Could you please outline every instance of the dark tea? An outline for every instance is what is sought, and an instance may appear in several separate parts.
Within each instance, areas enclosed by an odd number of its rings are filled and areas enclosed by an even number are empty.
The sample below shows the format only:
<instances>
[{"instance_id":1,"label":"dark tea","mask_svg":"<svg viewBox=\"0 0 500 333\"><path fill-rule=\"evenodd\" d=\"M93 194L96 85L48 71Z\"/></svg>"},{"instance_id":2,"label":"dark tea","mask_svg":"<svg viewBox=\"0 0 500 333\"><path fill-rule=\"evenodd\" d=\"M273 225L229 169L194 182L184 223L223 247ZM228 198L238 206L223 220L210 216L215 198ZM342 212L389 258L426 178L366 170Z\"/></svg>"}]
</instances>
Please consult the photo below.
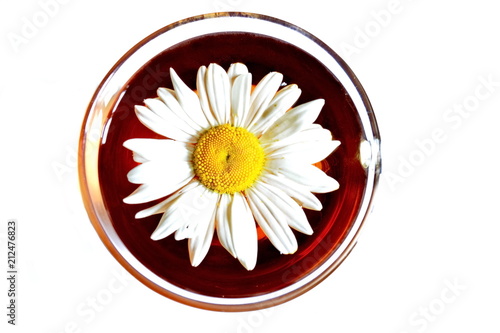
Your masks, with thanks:
<instances>
[{"instance_id":1,"label":"dark tea","mask_svg":"<svg viewBox=\"0 0 500 333\"><path fill-rule=\"evenodd\" d=\"M183 289L202 295L224 298L238 298L262 295L285 288L306 277L331 256L344 239L358 215L365 191L367 175L359 160L359 150L363 128L357 111L348 93L331 72L308 52L282 40L258 34L242 32L231 32L205 35L187 40L165 50L147 63L132 77L122 92L106 124L99 153L98 172L100 185L105 205L117 234L133 256L152 272L164 280ZM314 233L309 236L297 232L298 251L290 255L281 255L265 236L259 238L257 266L249 272L221 246L215 236L211 247L204 261L197 267L191 267L186 241L176 241L173 236L154 242L150 237L162 215L155 215L142 219L135 219L135 214L157 202L133 205L123 203L123 199L138 186L128 182L126 175L137 164L133 161L131 152L122 146L125 141L132 138L162 138L141 124L134 113L134 105L142 105L144 99L157 97L156 90L160 87L172 88L169 69L174 68L177 73L192 89L196 89L196 74L199 66L217 63L226 69L234 62L244 63L252 74L255 85L267 73L277 71L284 75L284 84L297 84L303 93L296 105L322 97L326 102L316 122L330 130L334 138L342 143L340 147L318 166L341 184L337 191L317 195L323 206L322 212L305 210Z\"/></svg>"}]
</instances>

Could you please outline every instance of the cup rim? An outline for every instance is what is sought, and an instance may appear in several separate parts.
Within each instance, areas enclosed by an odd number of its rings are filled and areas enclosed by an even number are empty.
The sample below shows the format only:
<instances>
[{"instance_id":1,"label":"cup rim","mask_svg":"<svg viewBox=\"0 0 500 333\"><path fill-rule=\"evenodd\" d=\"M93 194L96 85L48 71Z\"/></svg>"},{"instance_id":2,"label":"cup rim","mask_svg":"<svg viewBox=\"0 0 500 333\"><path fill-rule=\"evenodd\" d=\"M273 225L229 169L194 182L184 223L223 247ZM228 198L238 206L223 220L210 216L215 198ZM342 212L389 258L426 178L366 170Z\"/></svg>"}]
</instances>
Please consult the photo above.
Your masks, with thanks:
<instances>
[{"instance_id":1,"label":"cup rim","mask_svg":"<svg viewBox=\"0 0 500 333\"><path fill-rule=\"evenodd\" d=\"M80 134L78 157L78 167L80 187L84 204L92 224L107 249L125 269L146 286L160 294L180 303L203 309L218 311L248 311L274 306L291 300L313 288L333 272L342 263L352 250L356 243L363 225L372 206L374 193L378 183L381 170L380 135L376 119L370 102L366 93L355 75L343 59L326 44L310 33L295 25L277 18L260 14L241 12L217 12L194 16L169 24L146 37L125 53L111 69L98 86L87 108ZM298 34L315 44L333 59L345 76L344 80L353 85L346 88L350 94L355 93L354 103L358 102L356 109L362 119L363 129L368 129L366 141L369 143L367 165L367 186L365 186L361 207L356 218L341 245L336 251L337 255L327 260L306 280L302 279L282 289L263 295L235 298L222 298L202 295L184 290L157 277L145 267L128 252L123 243L116 239L117 235L112 227L110 218L107 214L102 197L95 193L100 193L97 171L97 155L101 137L93 137L98 132L102 133L108 115L119 98L117 92L123 87L113 88L112 84L118 73L129 60L151 42L168 33L195 23L220 20L255 20L277 25L282 29L288 29L291 34Z\"/></svg>"}]
</instances>

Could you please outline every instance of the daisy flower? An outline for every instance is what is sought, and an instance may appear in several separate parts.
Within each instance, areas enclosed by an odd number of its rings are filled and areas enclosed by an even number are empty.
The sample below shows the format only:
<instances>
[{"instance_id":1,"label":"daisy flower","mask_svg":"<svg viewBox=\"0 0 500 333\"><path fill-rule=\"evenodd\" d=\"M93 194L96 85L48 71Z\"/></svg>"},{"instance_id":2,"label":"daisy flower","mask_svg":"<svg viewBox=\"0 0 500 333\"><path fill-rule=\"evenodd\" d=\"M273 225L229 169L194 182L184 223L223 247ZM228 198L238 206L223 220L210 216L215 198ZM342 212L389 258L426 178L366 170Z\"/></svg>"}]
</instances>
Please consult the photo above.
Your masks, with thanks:
<instances>
[{"instance_id":1,"label":"daisy flower","mask_svg":"<svg viewBox=\"0 0 500 333\"><path fill-rule=\"evenodd\" d=\"M332 139L331 132L315 122L325 102L322 98L293 107L302 92L296 84L282 85L283 75L277 72L268 73L257 85L252 86L252 76L244 64L235 63L226 71L216 63L200 67L197 74L196 91L191 90L171 68L170 73L174 89L158 88L158 98L145 99L144 104L135 106L135 112L141 123L166 139L135 138L125 141L124 146L133 152L134 161L140 163L127 174L129 182L141 185L123 201L128 204L144 203L164 198L160 202L135 214L138 219L157 214L163 214L151 238L155 241L174 234L176 240L187 239L191 264L196 267L203 261L210 247L215 231L222 246L249 271L256 266L258 247L257 224L277 250L283 254L292 254L297 250L298 244L292 229L310 235L313 231L302 208L321 211L322 205L313 193L324 193L336 190L339 186L338 182L313 165L329 156L341 142Z\"/></svg>"}]
</instances>

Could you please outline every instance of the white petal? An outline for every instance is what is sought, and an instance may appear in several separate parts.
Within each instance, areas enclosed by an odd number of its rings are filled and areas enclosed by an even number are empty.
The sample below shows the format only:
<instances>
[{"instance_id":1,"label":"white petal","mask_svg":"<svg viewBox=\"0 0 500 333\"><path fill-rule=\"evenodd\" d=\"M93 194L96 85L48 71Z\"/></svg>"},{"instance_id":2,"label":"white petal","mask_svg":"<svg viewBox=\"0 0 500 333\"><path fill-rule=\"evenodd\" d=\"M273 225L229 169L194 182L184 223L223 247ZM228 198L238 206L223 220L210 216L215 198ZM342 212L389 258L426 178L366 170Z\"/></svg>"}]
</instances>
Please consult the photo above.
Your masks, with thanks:
<instances>
[{"instance_id":1,"label":"white petal","mask_svg":"<svg viewBox=\"0 0 500 333\"><path fill-rule=\"evenodd\" d=\"M190 142L194 143L197 141L195 136L192 135L185 132L179 128L178 123L174 120L172 121L162 116L160 116L147 107L138 105L135 105L135 111L137 116L141 123L153 131L161 135L178 141L185 142Z\"/></svg>"},{"instance_id":2,"label":"white petal","mask_svg":"<svg viewBox=\"0 0 500 333\"><path fill-rule=\"evenodd\" d=\"M239 127L243 126L243 123L247 116L250 105L250 101L252 85L252 76L250 73L238 76L234 81L231 92L231 102L232 122L235 126Z\"/></svg>"},{"instance_id":3,"label":"white petal","mask_svg":"<svg viewBox=\"0 0 500 333\"><path fill-rule=\"evenodd\" d=\"M177 74L173 68L171 68L170 71L172 81L177 98L178 101L183 110L185 110L186 114L199 126L198 130L201 129L207 129L210 125L204 113L201 108L199 99L197 94L184 83Z\"/></svg>"},{"instance_id":4,"label":"white petal","mask_svg":"<svg viewBox=\"0 0 500 333\"><path fill-rule=\"evenodd\" d=\"M233 241L236 256L240 262L247 270L251 270L255 267L257 259L257 247L258 243L257 238L257 234L255 222L251 211L245 198L240 192L234 193L230 204L229 217L229 223Z\"/></svg>"},{"instance_id":5,"label":"white petal","mask_svg":"<svg viewBox=\"0 0 500 333\"><path fill-rule=\"evenodd\" d=\"M268 142L262 145L266 151L266 152L270 152L281 147L301 142L318 142L331 141L332 137L331 132L327 129L318 124L313 124L308 127L285 138Z\"/></svg>"},{"instance_id":6,"label":"white petal","mask_svg":"<svg viewBox=\"0 0 500 333\"><path fill-rule=\"evenodd\" d=\"M199 133L201 129L200 125L193 121L189 115L187 114L188 110L183 109L179 103L177 99L176 92L173 90L165 88L158 88L157 93L160 99L150 99L153 101L160 101L166 108L169 112L169 119L176 122L177 126L181 128L184 131L190 134L195 135ZM148 105L149 98L144 102Z\"/></svg>"},{"instance_id":7,"label":"white petal","mask_svg":"<svg viewBox=\"0 0 500 333\"><path fill-rule=\"evenodd\" d=\"M188 176L194 176L192 169L191 163L187 161L172 160L172 161L165 160L148 161L137 166L130 170L127 175L128 181L134 184L157 183L162 183L163 185L175 182Z\"/></svg>"},{"instance_id":8,"label":"white petal","mask_svg":"<svg viewBox=\"0 0 500 333\"><path fill-rule=\"evenodd\" d=\"M214 115L219 124L225 124L229 122L230 114L230 100L231 98L229 77L221 66L212 63L208 67L206 72L205 81L206 88L209 104Z\"/></svg>"},{"instance_id":9,"label":"white petal","mask_svg":"<svg viewBox=\"0 0 500 333\"><path fill-rule=\"evenodd\" d=\"M188 195L192 195L191 193L197 190L201 186L199 182L194 181L186 186L182 190L172 196L174 197L168 201L165 212L159 222L155 230L151 236L151 239L156 240L162 239L170 235L177 230L183 226L186 222L182 210L183 204L180 199Z\"/></svg>"},{"instance_id":10,"label":"white petal","mask_svg":"<svg viewBox=\"0 0 500 333\"><path fill-rule=\"evenodd\" d=\"M270 152L265 149L266 157L271 159L276 158L296 159L308 164L313 164L321 161L327 157L340 145L340 141L327 141L323 142L306 142L308 143L301 142L284 146L280 148Z\"/></svg>"},{"instance_id":11,"label":"white petal","mask_svg":"<svg viewBox=\"0 0 500 333\"><path fill-rule=\"evenodd\" d=\"M254 217L257 222L270 241L281 254L290 254L295 252L298 246L295 236L286 222L286 217L283 211L277 208L275 204L271 200L271 198L267 198L254 187L245 190L249 198L248 201Z\"/></svg>"},{"instance_id":12,"label":"white petal","mask_svg":"<svg viewBox=\"0 0 500 333\"><path fill-rule=\"evenodd\" d=\"M157 161L162 160L168 160L187 161L191 160L193 146L186 143L168 139L152 139L139 138L135 139L130 139L124 142L124 147L134 152L134 160L139 159L142 161L149 161L153 160Z\"/></svg>"},{"instance_id":13,"label":"white petal","mask_svg":"<svg viewBox=\"0 0 500 333\"><path fill-rule=\"evenodd\" d=\"M181 195L186 192L197 186L197 182L191 182L176 192L171 195L166 199L155 205L140 211L136 213L135 218L138 219L144 218L153 215L163 213L169 209L173 202L175 200Z\"/></svg>"},{"instance_id":14,"label":"white petal","mask_svg":"<svg viewBox=\"0 0 500 333\"><path fill-rule=\"evenodd\" d=\"M218 125L215 115L209 103L205 80L207 69L205 66L201 66L197 73L197 79L196 83L197 87L197 92L199 97L200 105L205 116L211 127Z\"/></svg>"},{"instance_id":15,"label":"white petal","mask_svg":"<svg viewBox=\"0 0 500 333\"><path fill-rule=\"evenodd\" d=\"M339 188L339 183L334 179L325 174L323 171L313 165L300 163L297 161L288 161L284 159L271 159L266 162L266 169L271 172L277 175L281 174L300 184L306 186L311 192L320 193L324 193L333 191Z\"/></svg>"},{"instance_id":16,"label":"white petal","mask_svg":"<svg viewBox=\"0 0 500 333\"><path fill-rule=\"evenodd\" d=\"M306 187L291 180L286 177L282 176L278 176L273 174L268 173L264 173L261 177L261 181L280 189L296 201L305 208L318 211L322 210L322 205L316 196L309 191Z\"/></svg>"},{"instance_id":17,"label":"white petal","mask_svg":"<svg viewBox=\"0 0 500 333\"><path fill-rule=\"evenodd\" d=\"M264 133L260 139L263 143L276 141L285 138L310 126L317 118L325 102L322 98L302 104L288 111L281 117Z\"/></svg>"},{"instance_id":18,"label":"white petal","mask_svg":"<svg viewBox=\"0 0 500 333\"><path fill-rule=\"evenodd\" d=\"M172 204L178 197L177 193L180 193L178 192L177 192L172 195L168 197L168 198L153 206L143 210L139 211L135 216L136 219L140 219L151 216L157 214L162 214L169 209L169 208Z\"/></svg>"},{"instance_id":19,"label":"white petal","mask_svg":"<svg viewBox=\"0 0 500 333\"><path fill-rule=\"evenodd\" d=\"M204 233L201 232L194 237L188 240L188 244L190 259L191 263L193 267L197 267L203 260L208 252L210 248L213 237L214 231L214 218L211 218L208 222Z\"/></svg>"},{"instance_id":20,"label":"white petal","mask_svg":"<svg viewBox=\"0 0 500 333\"><path fill-rule=\"evenodd\" d=\"M181 217L185 222L182 227L177 230L175 234L175 239L180 240L193 237L198 234L199 228L201 226L201 230L204 230L203 224L212 219L215 212L218 195L214 192L209 190L201 184L192 190L182 195L179 201L179 210L181 214Z\"/></svg>"},{"instance_id":21,"label":"white petal","mask_svg":"<svg viewBox=\"0 0 500 333\"><path fill-rule=\"evenodd\" d=\"M173 177L160 179L162 181L157 181L150 183L146 183L141 185L133 192L127 197L123 199L123 203L132 204L143 203L155 200L166 196L174 192L180 188L188 183L194 176L192 170L187 169L183 170Z\"/></svg>"},{"instance_id":22,"label":"white petal","mask_svg":"<svg viewBox=\"0 0 500 333\"><path fill-rule=\"evenodd\" d=\"M167 209L160 220L159 223L154 231L151 236L151 240L159 240L165 238L169 236L180 228L181 228L184 222L183 220L178 218L178 212L176 204L179 197L176 197L176 199L169 202Z\"/></svg>"},{"instance_id":23,"label":"white petal","mask_svg":"<svg viewBox=\"0 0 500 333\"><path fill-rule=\"evenodd\" d=\"M149 160L145 158L141 155L135 152L133 152L133 160L138 163L144 163L149 161Z\"/></svg>"},{"instance_id":24,"label":"white petal","mask_svg":"<svg viewBox=\"0 0 500 333\"><path fill-rule=\"evenodd\" d=\"M300 96L301 92L297 85L291 84L280 90L269 103L268 107L262 114L259 120L254 123L249 129L251 131L255 134L259 135L266 130L279 118L288 110L290 109Z\"/></svg>"},{"instance_id":25,"label":"white petal","mask_svg":"<svg viewBox=\"0 0 500 333\"><path fill-rule=\"evenodd\" d=\"M235 63L231 64L227 72L229 78L231 83L233 84L236 77L243 74L249 74L248 69L246 65L242 63Z\"/></svg>"},{"instance_id":26,"label":"white petal","mask_svg":"<svg viewBox=\"0 0 500 333\"><path fill-rule=\"evenodd\" d=\"M255 123L259 121L262 114L269 106L270 101L274 98L275 95L278 90L283 79L283 74L276 72L271 72L264 77L257 85L252 93L251 98L251 102L249 111L247 116L243 124L245 128L252 128Z\"/></svg>"},{"instance_id":27,"label":"white petal","mask_svg":"<svg viewBox=\"0 0 500 333\"><path fill-rule=\"evenodd\" d=\"M300 232L309 235L313 234L313 231L303 210L299 205L284 192L278 188L272 186L264 183L259 183L254 187L261 193L281 211L285 215L287 224L291 227Z\"/></svg>"},{"instance_id":28,"label":"white petal","mask_svg":"<svg viewBox=\"0 0 500 333\"><path fill-rule=\"evenodd\" d=\"M194 236L189 239L188 244L190 259L192 266L197 267L202 261L208 252L212 241L215 228L215 219L216 205L218 201L219 194L206 189L204 194L209 203L203 209L203 217L196 227Z\"/></svg>"},{"instance_id":29,"label":"white petal","mask_svg":"<svg viewBox=\"0 0 500 333\"><path fill-rule=\"evenodd\" d=\"M232 256L236 258L236 254L234 248L234 244L229 223L229 204L231 200L231 196L228 194L221 194L220 197L216 214L216 226L218 238L221 244Z\"/></svg>"},{"instance_id":30,"label":"white petal","mask_svg":"<svg viewBox=\"0 0 500 333\"><path fill-rule=\"evenodd\" d=\"M196 184L181 192L183 194L178 195L172 200L170 205L163 215L156 229L150 237L154 240L165 238L174 232L176 232L176 239L181 239L191 237L193 236L199 222L207 215L209 215L208 210L203 210L209 206L207 197L203 196L205 187L198 182L193 182ZM208 202L202 207L199 202Z\"/></svg>"}]
</instances>

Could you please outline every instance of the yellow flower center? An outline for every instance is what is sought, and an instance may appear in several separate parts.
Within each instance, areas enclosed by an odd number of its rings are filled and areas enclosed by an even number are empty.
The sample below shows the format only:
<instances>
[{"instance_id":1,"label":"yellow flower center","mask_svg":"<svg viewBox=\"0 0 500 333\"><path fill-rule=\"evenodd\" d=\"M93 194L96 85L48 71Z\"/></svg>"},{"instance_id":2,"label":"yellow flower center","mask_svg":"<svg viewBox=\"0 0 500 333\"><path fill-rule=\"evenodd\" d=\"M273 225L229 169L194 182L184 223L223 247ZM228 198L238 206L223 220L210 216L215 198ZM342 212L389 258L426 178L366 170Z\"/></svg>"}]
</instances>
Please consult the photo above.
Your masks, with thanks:
<instances>
[{"instance_id":1,"label":"yellow flower center","mask_svg":"<svg viewBox=\"0 0 500 333\"><path fill-rule=\"evenodd\" d=\"M194 170L200 181L203 185L212 190L219 193L233 193L242 191L250 187L257 179L263 169L265 158L264 151L257 137L246 129L225 124L211 128L202 134L193 152L193 164Z\"/></svg>"}]
</instances>

